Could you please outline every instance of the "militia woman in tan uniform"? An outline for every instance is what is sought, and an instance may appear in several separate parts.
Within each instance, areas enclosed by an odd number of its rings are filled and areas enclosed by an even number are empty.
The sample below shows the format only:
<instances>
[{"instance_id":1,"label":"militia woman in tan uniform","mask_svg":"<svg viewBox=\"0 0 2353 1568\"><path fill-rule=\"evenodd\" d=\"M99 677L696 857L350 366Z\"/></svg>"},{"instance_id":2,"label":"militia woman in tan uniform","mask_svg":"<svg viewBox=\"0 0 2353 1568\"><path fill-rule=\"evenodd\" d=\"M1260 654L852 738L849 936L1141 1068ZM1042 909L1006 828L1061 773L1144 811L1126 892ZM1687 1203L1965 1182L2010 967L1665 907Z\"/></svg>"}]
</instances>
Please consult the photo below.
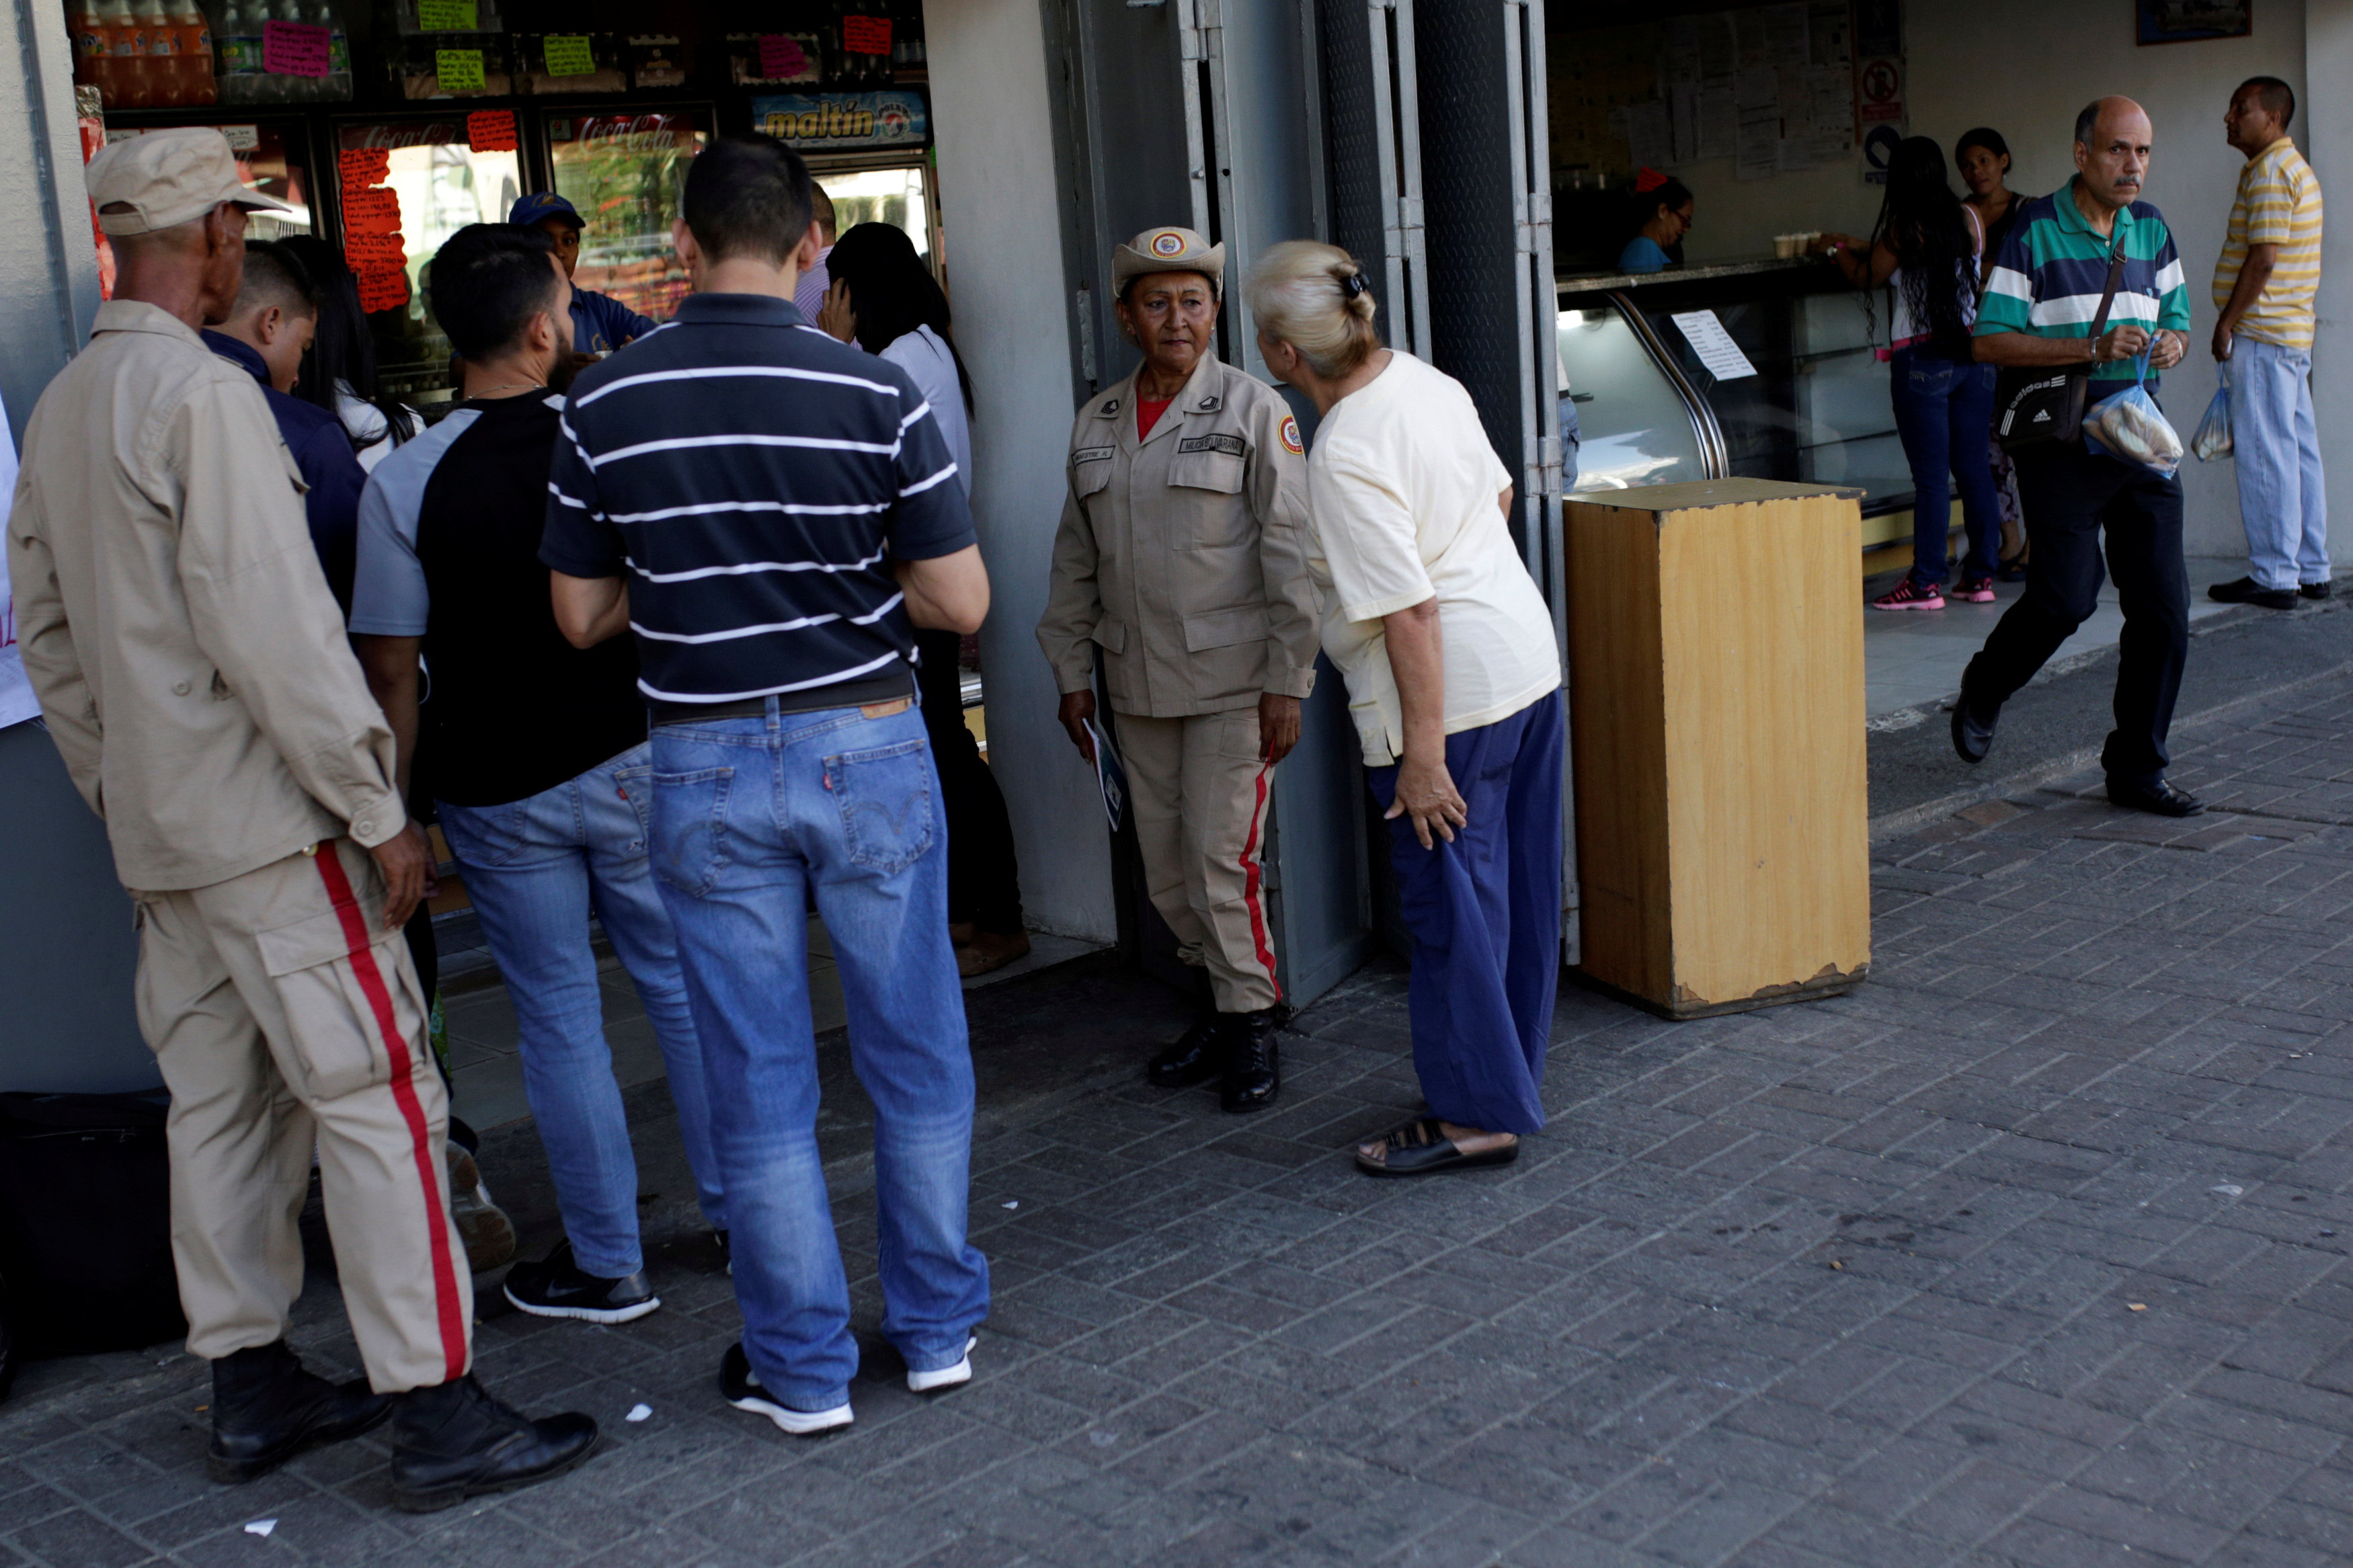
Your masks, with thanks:
<instances>
[{"instance_id":1,"label":"militia woman in tan uniform","mask_svg":"<svg viewBox=\"0 0 2353 1568\"><path fill-rule=\"evenodd\" d=\"M1051 592L1037 637L1058 678L1060 721L1091 763L1095 651L1100 647L1151 900L1178 939L1180 958L1204 971L1209 996L1195 1026L1150 1064L1151 1082L1176 1089L1221 1077L1224 1109L1247 1112L1273 1104L1279 1089L1275 1008L1282 996L1262 899L1261 858L1274 768L1299 739L1301 703L1314 685L1320 606L1305 564L1306 492L1303 442L1286 406L1271 387L1218 360L1211 347L1223 282L1225 251L1187 228L1149 229L1115 252L1113 272L1122 329L1145 355L1135 372L1079 409L1068 459L1070 492L1056 541Z\"/></svg>"}]
</instances>

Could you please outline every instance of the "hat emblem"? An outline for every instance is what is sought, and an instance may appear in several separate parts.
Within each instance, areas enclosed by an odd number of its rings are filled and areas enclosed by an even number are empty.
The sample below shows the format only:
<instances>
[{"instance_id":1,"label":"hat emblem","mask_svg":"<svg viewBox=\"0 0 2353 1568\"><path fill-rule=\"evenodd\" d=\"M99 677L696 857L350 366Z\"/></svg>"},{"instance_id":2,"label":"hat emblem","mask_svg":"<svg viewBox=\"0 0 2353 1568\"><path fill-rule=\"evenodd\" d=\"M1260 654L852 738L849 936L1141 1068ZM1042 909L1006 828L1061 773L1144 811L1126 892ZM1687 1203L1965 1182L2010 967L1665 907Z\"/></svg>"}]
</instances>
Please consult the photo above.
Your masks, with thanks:
<instances>
[{"instance_id":1,"label":"hat emblem","mask_svg":"<svg viewBox=\"0 0 2353 1568\"><path fill-rule=\"evenodd\" d=\"M1155 256L1163 258L1172 258L1182 255L1187 248L1187 237L1179 232L1169 230L1156 233L1149 242L1149 248Z\"/></svg>"}]
</instances>

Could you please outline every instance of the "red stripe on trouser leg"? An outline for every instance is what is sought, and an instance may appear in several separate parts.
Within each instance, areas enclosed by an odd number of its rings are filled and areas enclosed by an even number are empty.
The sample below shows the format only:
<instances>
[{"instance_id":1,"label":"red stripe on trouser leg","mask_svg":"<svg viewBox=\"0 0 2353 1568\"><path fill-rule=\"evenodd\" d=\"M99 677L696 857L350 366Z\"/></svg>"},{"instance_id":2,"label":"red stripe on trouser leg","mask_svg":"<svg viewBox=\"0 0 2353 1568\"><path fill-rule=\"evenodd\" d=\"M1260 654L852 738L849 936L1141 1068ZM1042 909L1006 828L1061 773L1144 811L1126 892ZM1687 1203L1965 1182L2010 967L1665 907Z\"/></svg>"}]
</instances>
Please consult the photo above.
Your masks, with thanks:
<instances>
[{"instance_id":1,"label":"red stripe on trouser leg","mask_svg":"<svg viewBox=\"0 0 2353 1568\"><path fill-rule=\"evenodd\" d=\"M1263 967L1279 1004L1282 994L1270 942L1260 892L1261 871L1257 854L1260 828L1267 805L1267 776L1273 763L1263 764L1256 776L1253 814L1250 829L1240 860L1245 881L1244 891L1256 956Z\"/></svg>"},{"instance_id":2,"label":"red stripe on trouser leg","mask_svg":"<svg viewBox=\"0 0 2353 1568\"><path fill-rule=\"evenodd\" d=\"M374 1015L393 1068L391 1089L409 1133L423 1194L439 1329L443 1345L447 1382L463 1376L467 1363L467 1325L459 1297L451 1242L452 1228L439 1201L439 1158L433 1147L427 1118L412 1079L416 1062L400 1033L389 989L375 961L365 914L357 902L332 841L320 844L314 858L344 932L356 977Z\"/></svg>"}]
</instances>

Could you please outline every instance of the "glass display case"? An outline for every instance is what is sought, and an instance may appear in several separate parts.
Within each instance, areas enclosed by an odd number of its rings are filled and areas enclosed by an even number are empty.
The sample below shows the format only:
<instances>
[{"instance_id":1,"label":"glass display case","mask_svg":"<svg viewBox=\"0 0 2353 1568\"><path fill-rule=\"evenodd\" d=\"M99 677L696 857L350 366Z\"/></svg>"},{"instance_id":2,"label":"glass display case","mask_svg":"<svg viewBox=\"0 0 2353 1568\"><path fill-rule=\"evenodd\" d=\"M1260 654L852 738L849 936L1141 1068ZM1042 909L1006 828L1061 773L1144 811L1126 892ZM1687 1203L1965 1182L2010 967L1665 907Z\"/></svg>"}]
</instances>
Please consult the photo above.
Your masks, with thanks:
<instances>
[{"instance_id":1,"label":"glass display case","mask_svg":"<svg viewBox=\"0 0 2353 1568\"><path fill-rule=\"evenodd\" d=\"M431 258L449 237L472 223L501 223L524 190L519 153L512 148L480 151L472 144L464 113L438 117L340 123L335 129L344 245L375 332L381 390L427 411L454 397L448 342L426 307L426 271Z\"/></svg>"},{"instance_id":2,"label":"glass display case","mask_svg":"<svg viewBox=\"0 0 2353 1568\"><path fill-rule=\"evenodd\" d=\"M666 321L690 289L687 273L673 247L671 232L685 164L710 140L712 121L709 108L549 111L543 119L555 191L569 200L587 222L575 275L577 286L610 295L641 315Z\"/></svg>"},{"instance_id":3,"label":"glass display case","mask_svg":"<svg viewBox=\"0 0 2353 1568\"><path fill-rule=\"evenodd\" d=\"M1577 492L1710 478L1741 477L1850 485L1864 489L1867 516L1909 508L1914 486L1894 428L1885 366L1873 348L1885 335L1885 291L1859 292L1819 260L1795 259L1715 264L1646 275L1577 274L1558 279L1558 352L1580 428ZM1711 342L1710 317L1736 355Z\"/></svg>"}]
</instances>

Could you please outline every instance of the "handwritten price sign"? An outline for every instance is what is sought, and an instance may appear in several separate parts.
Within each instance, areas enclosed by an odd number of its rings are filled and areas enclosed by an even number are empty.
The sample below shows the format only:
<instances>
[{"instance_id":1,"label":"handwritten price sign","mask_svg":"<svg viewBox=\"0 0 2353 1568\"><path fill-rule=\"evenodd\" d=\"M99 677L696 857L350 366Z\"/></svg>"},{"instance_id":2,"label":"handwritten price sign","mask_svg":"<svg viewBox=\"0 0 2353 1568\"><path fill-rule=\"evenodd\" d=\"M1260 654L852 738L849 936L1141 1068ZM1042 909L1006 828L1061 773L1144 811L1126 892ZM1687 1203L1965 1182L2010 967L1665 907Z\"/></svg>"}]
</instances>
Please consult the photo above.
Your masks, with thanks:
<instances>
[{"instance_id":1,"label":"handwritten price sign","mask_svg":"<svg viewBox=\"0 0 2353 1568\"><path fill-rule=\"evenodd\" d=\"M344 229L347 240L353 236L398 234L402 228L400 206L396 192L389 188L346 190L343 201Z\"/></svg>"},{"instance_id":2,"label":"handwritten price sign","mask_svg":"<svg viewBox=\"0 0 2353 1568\"><path fill-rule=\"evenodd\" d=\"M327 26L270 20L263 24L263 64L265 73L322 79L330 74L331 31Z\"/></svg>"},{"instance_id":3,"label":"handwritten price sign","mask_svg":"<svg viewBox=\"0 0 2353 1568\"><path fill-rule=\"evenodd\" d=\"M356 279L363 311L374 313L404 306L409 300L408 281L405 272L396 270L382 272L362 272Z\"/></svg>"},{"instance_id":4,"label":"handwritten price sign","mask_svg":"<svg viewBox=\"0 0 2353 1568\"><path fill-rule=\"evenodd\" d=\"M478 30L478 0L417 0L419 30L433 32L470 32Z\"/></svg>"},{"instance_id":5,"label":"handwritten price sign","mask_svg":"<svg viewBox=\"0 0 2353 1568\"><path fill-rule=\"evenodd\" d=\"M546 75L553 78L568 78L593 75L596 70L590 37L584 35L550 35L543 39L543 51Z\"/></svg>"},{"instance_id":6,"label":"handwritten price sign","mask_svg":"<svg viewBox=\"0 0 2353 1568\"><path fill-rule=\"evenodd\" d=\"M512 110L496 110L471 112L467 117L468 142L470 150L479 153L516 150L518 145L516 116Z\"/></svg>"},{"instance_id":7,"label":"handwritten price sign","mask_svg":"<svg viewBox=\"0 0 2353 1568\"><path fill-rule=\"evenodd\" d=\"M355 273L400 272L406 268L407 258L405 249L405 237L396 233L349 235L343 247L347 262Z\"/></svg>"},{"instance_id":8,"label":"handwritten price sign","mask_svg":"<svg viewBox=\"0 0 2353 1568\"><path fill-rule=\"evenodd\" d=\"M867 55L888 55L892 50L892 23L888 17L851 16L841 19L843 47L848 52Z\"/></svg>"},{"instance_id":9,"label":"handwritten price sign","mask_svg":"<svg viewBox=\"0 0 2353 1568\"><path fill-rule=\"evenodd\" d=\"M389 150L382 148L343 149L337 157L341 184L348 190L361 189L378 184L389 175Z\"/></svg>"},{"instance_id":10,"label":"handwritten price sign","mask_svg":"<svg viewBox=\"0 0 2353 1568\"><path fill-rule=\"evenodd\" d=\"M436 72L441 90L453 93L464 91L478 92L485 90L484 60L482 51L478 49L441 49L436 51Z\"/></svg>"},{"instance_id":11,"label":"handwritten price sign","mask_svg":"<svg viewBox=\"0 0 2353 1568\"><path fill-rule=\"evenodd\" d=\"M758 40L760 75L766 79L791 79L799 77L807 70L808 63L807 54L798 41L791 37L779 35L764 35Z\"/></svg>"}]
</instances>

